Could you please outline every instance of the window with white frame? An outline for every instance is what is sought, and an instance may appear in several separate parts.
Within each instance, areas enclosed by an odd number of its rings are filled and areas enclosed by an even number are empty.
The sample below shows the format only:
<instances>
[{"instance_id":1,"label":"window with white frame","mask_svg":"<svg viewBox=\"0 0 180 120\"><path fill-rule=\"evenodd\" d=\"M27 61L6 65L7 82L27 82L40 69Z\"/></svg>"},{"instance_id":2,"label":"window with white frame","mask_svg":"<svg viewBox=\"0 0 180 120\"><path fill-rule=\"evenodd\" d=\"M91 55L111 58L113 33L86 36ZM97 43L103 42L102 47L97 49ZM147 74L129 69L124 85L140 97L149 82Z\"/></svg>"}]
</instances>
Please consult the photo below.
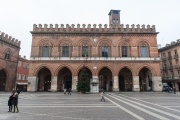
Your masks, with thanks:
<instances>
[{"instance_id":1,"label":"window with white frame","mask_svg":"<svg viewBox=\"0 0 180 120\"><path fill-rule=\"evenodd\" d=\"M18 67L21 67L22 62L20 60L18 63Z\"/></svg>"},{"instance_id":2,"label":"window with white frame","mask_svg":"<svg viewBox=\"0 0 180 120\"><path fill-rule=\"evenodd\" d=\"M26 62L23 62L23 68L26 68Z\"/></svg>"}]
</instances>

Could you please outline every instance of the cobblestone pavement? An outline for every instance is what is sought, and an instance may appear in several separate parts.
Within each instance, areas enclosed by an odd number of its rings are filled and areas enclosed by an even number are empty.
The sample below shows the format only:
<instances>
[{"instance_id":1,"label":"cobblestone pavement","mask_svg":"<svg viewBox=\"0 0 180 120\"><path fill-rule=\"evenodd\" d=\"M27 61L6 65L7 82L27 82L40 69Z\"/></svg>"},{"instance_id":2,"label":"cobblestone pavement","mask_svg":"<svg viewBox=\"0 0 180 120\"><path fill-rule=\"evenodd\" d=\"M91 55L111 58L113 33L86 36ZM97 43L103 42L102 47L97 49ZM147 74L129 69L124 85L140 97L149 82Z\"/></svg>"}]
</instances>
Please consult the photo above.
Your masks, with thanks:
<instances>
[{"instance_id":1,"label":"cobblestone pavement","mask_svg":"<svg viewBox=\"0 0 180 120\"><path fill-rule=\"evenodd\" d=\"M100 94L86 94L72 93L72 95L65 95L62 93L21 93L19 96L19 107L20 113L13 113L7 112L8 110L7 102L10 94L9 92L0 92L0 120L41 120L137 120L135 119L156 120L160 119L163 120L173 120L180 119L180 93L175 94L147 92L133 93L116 93L110 92L105 95L106 102L100 102Z\"/></svg>"}]
</instances>

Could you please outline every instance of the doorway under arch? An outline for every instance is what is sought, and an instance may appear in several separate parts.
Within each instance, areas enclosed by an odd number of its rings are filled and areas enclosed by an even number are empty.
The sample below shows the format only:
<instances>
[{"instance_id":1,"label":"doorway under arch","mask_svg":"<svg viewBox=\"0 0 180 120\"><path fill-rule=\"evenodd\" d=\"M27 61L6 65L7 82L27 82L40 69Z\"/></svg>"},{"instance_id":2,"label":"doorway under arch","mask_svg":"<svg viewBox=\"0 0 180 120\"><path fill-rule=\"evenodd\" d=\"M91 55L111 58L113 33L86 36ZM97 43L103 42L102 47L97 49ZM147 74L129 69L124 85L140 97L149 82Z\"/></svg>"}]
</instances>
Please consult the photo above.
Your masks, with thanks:
<instances>
[{"instance_id":1,"label":"doorway under arch","mask_svg":"<svg viewBox=\"0 0 180 120\"><path fill-rule=\"evenodd\" d=\"M5 91L6 87L6 82L7 76L5 71L4 70L0 70L0 91Z\"/></svg>"},{"instance_id":2,"label":"doorway under arch","mask_svg":"<svg viewBox=\"0 0 180 120\"><path fill-rule=\"evenodd\" d=\"M50 91L51 87L51 74L50 70L44 67L44 68L41 69L38 73L38 86L37 91Z\"/></svg>"},{"instance_id":3,"label":"doorway under arch","mask_svg":"<svg viewBox=\"0 0 180 120\"><path fill-rule=\"evenodd\" d=\"M145 67L141 69L139 73L139 81L140 91L151 91L152 89L152 74L150 70L147 68Z\"/></svg>"},{"instance_id":4,"label":"doorway under arch","mask_svg":"<svg viewBox=\"0 0 180 120\"><path fill-rule=\"evenodd\" d=\"M70 87L72 90L72 74L70 70L66 67L65 67L61 69L58 74L58 82L57 80L58 87L58 91L63 91L66 87L67 91Z\"/></svg>"},{"instance_id":5,"label":"doorway under arch","mask_svg":"<svg viewBox=\"0 0 180 120\"><path fill-rule=\"evenodd\" d=\"M119 73L119 90L122 91L132 91L132 73L129 69L125 67L126 68L121 69Z\"/></svg>"},{"instance_id":6,"label":"doorway under arch","mask_svg":"<svg viewBox=\"0 0 180 120\"><path fill-rule=\"evenodd\" d=\"M99 72L98 76L99 82L99 91L105 90L106 91L112 91L113 87L112 89L113 86L111 85L113 85L112 80L112 73L110 69L106 67L102 68Z\"/></svg>"}]
</instances>

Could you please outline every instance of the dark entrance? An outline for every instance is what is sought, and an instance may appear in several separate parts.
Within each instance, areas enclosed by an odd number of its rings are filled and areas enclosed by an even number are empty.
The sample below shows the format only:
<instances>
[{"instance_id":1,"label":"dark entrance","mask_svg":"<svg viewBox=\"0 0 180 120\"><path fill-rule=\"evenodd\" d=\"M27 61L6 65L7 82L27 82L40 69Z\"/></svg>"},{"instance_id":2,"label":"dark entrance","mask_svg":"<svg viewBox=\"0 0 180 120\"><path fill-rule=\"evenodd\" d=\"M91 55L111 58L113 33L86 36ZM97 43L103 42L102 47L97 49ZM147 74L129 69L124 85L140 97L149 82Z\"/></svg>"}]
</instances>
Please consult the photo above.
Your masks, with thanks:
<instances>
[{"instance_id":1,"label":"dark entrance","mask_svg":"<svg viewBox=\"0 0 180 120\"><path fill-rule=\"evenodd\" d=\"M51 75L49 75L45 77L44 82L44 91L50 91L51 85Z\"/></svg>"},{"instance_id":2,"label":"dark entrance","mask_svg":"<svg viewBox=\"0 0 180 120\"><path fill-rule=\"evenodd\" d=\"M125 91L125 87L124 78L123 76L119 75L119 87L120 91Z\"/></svg>"},{"instance_id":3,"label":"dark entrance","mask_svg":"<svg viewBox=\"0 0 180 120\"><path fill-rule=\"evenodd\" d=\"M120 70L119 75L119 90L122 91L132 91L132 74L129 68L124 67L124 68Z\"/></svg>"},{"instance_id":4,"label":"dark entrance","mask_svg":"<svg viewBox=\"0 0 180 120\"><path fill-rule=\"evenodd\" d=\"M6 72L4 70L0 70L0 91L5 91L6 83L7 75L6 77Z\"/></svg>"},{"instance_id":5,"label":"dark entrance","mask_svg":"<svg viewBox=\"0 0 180 120\"><path fill-rule=\"evenodd\" d=\"M50 70L44 67L44 68L41 69L38 74L38 87L37 91L49 91L51 88L51 74Z\"/></svg>"},{"instance_id":6,"label":"dark entrance","mask_svg":"<svg viewBox=\"0 0 180 120\"><path fill-rule=\"evenodd\" d=\"M69 87L70 89L72 85L72 76L70 75L66 75L64 78L64 89L65 87L68 91Z\"/></svg>"}]
</instances>

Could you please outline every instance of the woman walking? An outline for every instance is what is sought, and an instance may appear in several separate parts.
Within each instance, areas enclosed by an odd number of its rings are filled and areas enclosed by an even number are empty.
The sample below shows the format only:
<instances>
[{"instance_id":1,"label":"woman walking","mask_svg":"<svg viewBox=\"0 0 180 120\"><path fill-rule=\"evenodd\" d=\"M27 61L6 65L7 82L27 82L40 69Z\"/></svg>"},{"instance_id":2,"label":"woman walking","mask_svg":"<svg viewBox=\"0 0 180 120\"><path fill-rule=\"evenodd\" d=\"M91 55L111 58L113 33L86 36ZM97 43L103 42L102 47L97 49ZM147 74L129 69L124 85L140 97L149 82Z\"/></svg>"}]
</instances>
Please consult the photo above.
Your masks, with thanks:
<instances>
[{"instance_id":1,"label":"woman walking","mask_svg":"<svg viewBox=\"0 0 180 120\"><path fill-rule=\"evenodd\" d=\"M15 109L17 109L17 114L19 112L18 105L18 93L16 93L13 97L12 103L14 108L14 111L11 113L15 113Z\"/></svg>"},{"instance_id":2,"label":"woman walking","mask_svg":"<svg viewBox=\"0 0 180 120\"><path fill-rule=\"evenodd\" d=\"M7 112L12 112L12 106L13 94L11 94L8 101L9 111Z\"/></svg>"}]
</instances>

